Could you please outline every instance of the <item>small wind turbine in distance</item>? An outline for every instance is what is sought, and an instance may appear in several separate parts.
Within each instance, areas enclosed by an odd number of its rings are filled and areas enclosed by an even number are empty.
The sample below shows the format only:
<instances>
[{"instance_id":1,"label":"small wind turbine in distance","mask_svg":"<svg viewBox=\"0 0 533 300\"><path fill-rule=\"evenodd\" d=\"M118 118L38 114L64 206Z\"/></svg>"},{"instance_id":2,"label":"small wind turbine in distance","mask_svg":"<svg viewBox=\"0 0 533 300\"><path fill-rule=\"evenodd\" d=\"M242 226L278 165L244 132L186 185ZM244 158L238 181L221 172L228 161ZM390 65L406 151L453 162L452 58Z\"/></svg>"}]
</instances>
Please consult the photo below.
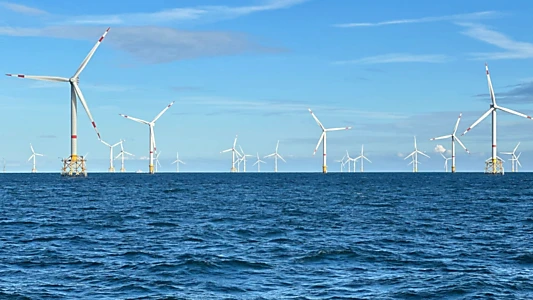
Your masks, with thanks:
<instances>
[{"instance_id":1,"label":"small wind turbine in distance","mask_svg":"<svg viewBox=\"0 0 533 300\"><path fill-rule=\"evenodd\" d=\"M451 169L452 173L456 173L456 167L455 158L456 154L455 147L455 141L457 141L469 155L470 153L468 150L456 135L457 130L459 125L462 114L463 113L460 113L455 125L454 130L452 134L438 137L429 139L432 140L437 140L442 139L451 138L451 143L452 158L451 156L452 161L452 165Z\"/></svg>"},{"instance_id":2,"label":"small wind turbine in distance","mask_svg":"<svg viewBox=\"0 0 533 300\"><path fill-rule=\"evenodd\" d=\"M452 159L453 158L448 158L441 153L440 153L443 158L445 159L444 168L445 172L447 172L448 168L448 160ZM452 169L453 171L453 166Z\"/></svg>"},{"instance_id":3,"label":"small wind turbine in distance","mask_svg":"<svg viewBox=\"0 0 533 300\"><path fill-rule=\"evenodd\" d=\"M155 122L173 105L175 101L173 101L166 107L150 122L129 116L121 114L119 114L119 115L132 120L139 123L144 124L149 126L149 173L152 174L154 173L154 153L156 150L156 145L154 131Z\"/></svg>"},{"instance_id":4,"label":"small wind turbine in distance","mask_svg":"<svg viewBox=\"0 0 533 300\"><path fill-rule=\"evenodd\" d=\"M340 163L340 172L343 172L343 170L345 163L346 155L345 155L341 158L343 159L337 160L334 161Z\"/></svg>"},{"instance_id":5,"label":"small wind turbine in distance","mask_svg":"<svg viewBox=\"0 0 533 300\"><path fill-rule=\"evenodd\" d=\"M97 135L100 141L100 134L97 129L96 125L79 86L79 77L82 72L111 28L108 28L99 39L85 58L75 73L71 78L67 78L52 76L39 76L16 74L6 74L7 76L45 81L60 82L69 82L71 89L71 154L69 158L63 160L64 165L62 171L62 175L75 176L81 175L86 176L85 162L79 160L77 153L77 97L79 99L86 112Z\"/></svg>"},{"instance_id":6,"label":"small wind turbine in distance","mask_svg":"<svg viewBox=\"0 0 533 300\"><path fill-rule=\"evenodd\" d=\"M348 172L351 172L351 163L353 160L353 172L355 172L356 166L356 161L355 159L350 157L348 150L346 150L346 162L348 165Z\"/></svg>"},{"instance_id":7,"label":"small wind turbine in distance","mask_svg":"<svg viewBox=\"0 0 533 300\"><path fill-rule=\"evenodd\" d=\"M245 154L241 146L239 144L239 147L241 151L240 155L241 155L240 159L243 163L243 172L246 172L246 157L253 157L253 155L249 155Z\"/></svg>"},{"instance_id":8,"label":"small wind turbine in distance","mask_svg":"<svg viewBox=\"0 0 533 300\"><path fill-rule=\"evenodd\" d=\"M121 157L121 167L120 172L124 172L126 171L125 166L125 155L127 155L134 156L134 155L130 153L125 151L123 146L123 142L126 140L121 140L120 143L121 150L119 154L114 158L117 159L120 157Z\"/></svg>"},{"instance_id":9,"label":"small wind turbine in distance","mask_svg":"<svg viewBox=\"0 0 533 300\"><path fill-rule=\"evenodd\" d=\"M326 146L327 138L326 134L331 131L348 130L352 128L350 127L336 128L325 128L315 115L309 107L309 111L316 122L322 130L322 133L315 149L313 155L315 155L318 148L322 142L323 140L323 164L322 169L323 173L327 173L326 154Z\"/></svg>"},{"instance_id":10,"label":"small wind turbine in distance","mask_svg":"<svg viewBox=\"0 0 533 300\"><path fill-rule=\"evenodd\" d=\"M355 158L354 165L354 171L355 169L355 161L359 160L359 159L361 160L360 169L361 172L364 172L364 168L363 163L365 159L369 162L372 163L365 155L364 157L364 145L362 145L361 151L361 155Z\"/></svg>"},{"instance_id":11,"label":"small wind turbine in distance","mask_svg":"<svg viewBox=\"0 0 533 300\"><path fill-rule=\"evenodd\" d=\"M520 141L513 150L512 152L501 152L501 154L504 154L511 155L511 158L512 172L516 172L518 166L516 165L517 161L519 165L518 158L516 155L516 151L520 144Z\"/></svg>"},{"instance_id":12,"label":"small wind turbine in distance","mask_svg":"<svg viewBox=\"0 0 533 300\"><path fill-rule=\"evenodd\" d=\"M258 152L257 154L257 160L253 165L254 167L257 163L257 172L260 172L260 164L263 163L267 163L263 161L260 158Z\"/></svg>"},{"instance_id":13,"label":"small wind turbine in distance","mask_svg":"<svg viewBox=\"0 0 533 300\"><path fill-rule=\"evenodd\" d=\"M417 149L417 148L416 135L414 138L414 151L404 158L404 160L410 157L414 158L410 164L413 163L413 172L418 172L418 165L419 163L418 158L418 154L420 154L429 158L429 156L422 152Z\"/></svg>"},{"instance_id":14,"label":"small wind turbine in distance","mask_svg":"<svg viewBox=\"0 0 533 300\"><path fill-rule=\"evenodd\" d=\"M220 153L232 152L232 166L230 170L230 172L237 172L237 169L235 168L236 158L236 153L238 157L240 154L236 149L236 144L238 136L239 135L236 135L234 141L232 148L221 151Z\"/></svg>"},{"instance_id":15,"label":"small wind turbine in distance","mask_svg":"<svg viewBox=\"0 0 533 300\"><path fill-rule=\"evenodd\" d=\"M176 166L176 172L179 172L179 164L182 163L180 164L185 164L184 162L179 159L179 154L177 151L176 160L170 164L174 164L175 162Z\"/></svg>"},{"instance_id":16,"label":"small wind turbine in distance","mask_svg":"<svg viewBox=\"0 0 533 300\"><path fill-rule=\"evenodd\" d=\"M488 67L485 63L486 73L491 100L490 109L486 112L467 129L462 135L466 134L466 133L472 129L483 120L490 114L492 114L492 157L486 160L485 173L494 174L504 174L503 163L502 165L503 160L497 156L497 133L496 128L497 120L496 118L497 110L501 110L505 112L525 118L532 119L530 116L526 115L510 109L497 105Z\"/></svg>"},{"instance_id":17,"label":"small wind turbine in distance","mask_svg":"<svg viewBox=\"0 0 533 300\"><path fill-rule=\"evenodd\" d=\"M102 143L110 148L109 163L110 163L108 171L111 172L115 172L115 169L113 163L114 158L113 153L113 151L114 147L115 147L122 143L122 140L112 145L102 140L101 141Z\"/></svg>"},{"instance_id":18,"label":"small wind turbine in distance","mask_svg":"<svg viewBox=\"0 0 533 300\"><path fill-rule=\"evenodd\" d=\"M33 147L31 143L30 142L30 146L32 153L33 154L29 157L28 161L31 161L29 160L33 159L33 164L32 171L30 172L34 173L37 172L36 165L36 156L43 156L45 155L41 154L35 152Z\"/></svg>"},{"instance_id":19,"label":"small wind turbine in distance","mask_svg":"<svg viewBox=\"0 0 533 300\"><path fill-rule=\"evenodd\" d=\"M155 172L158 172L158 166L162 166L161 165L158 158L159 158L159 157L161 153L159 150L156 154L155 159Z\"/></svg>"},{"instance_id":20,"label":"small wind turbine in distance","mask_svg":"<svg viewBox=\"0 0 533 300\"><path fill-rule=\"evenodd\" d=\"M279 145L279 141L278 139L276 147L275 152L264 157L265 158L274 157L274 163L275 161L274 168L274 172L277 172L278 170L277 165L278 167L277 159L279 158L284 162L286 162L278 152Z\"/></svg>"}]
</instances>

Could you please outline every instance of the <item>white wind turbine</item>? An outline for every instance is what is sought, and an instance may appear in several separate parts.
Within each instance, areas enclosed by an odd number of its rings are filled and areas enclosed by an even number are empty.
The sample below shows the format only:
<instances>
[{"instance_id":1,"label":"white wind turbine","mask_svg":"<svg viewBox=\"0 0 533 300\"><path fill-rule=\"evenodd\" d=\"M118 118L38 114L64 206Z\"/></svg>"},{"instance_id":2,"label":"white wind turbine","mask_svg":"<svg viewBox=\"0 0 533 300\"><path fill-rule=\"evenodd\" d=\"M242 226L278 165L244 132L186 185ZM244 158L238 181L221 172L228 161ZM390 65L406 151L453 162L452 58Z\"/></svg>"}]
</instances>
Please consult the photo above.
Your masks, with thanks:
<instances>
[{"instance_id":1,"label":"white wind turbine","mask_svg":"<svg viewBox=\"0 0 533 300\"><path fill-rule=\"evenodd\" d=\"M501 154L504 154L511 155L511 158L512 172L516 172L518 170L518 166L517 163L521 166L519 162L518 161L518 156L516 156L516 151L520 144L520 141L513 150L512 152L501 152Z\"/></svg>"},{"instance_id":2,"label":"white wind turbine","mask_svg":"<svg viewBox=\"0 0 533 300\"><path fill-rule=\"evenodd\" d=\"M452 159L453 158L448 158L441 153L440 153L443 158L445 159L444 168L445 172L447 172L448 168L448 160ZM453 170L453 165L452 167L452 172Z\"/></svg>"},{"instance_id":3,"label":"white wind turbine","mask_svg":"<svg viewBox=\"0 0 533 300\"><path fill-rule=\"evenodd\" d=\"M155 172L158 172L158 166L162 166L161 165L158 158L159 158L159 157L161 153L162 152L158 151L156 152L155 161Z\"/></svg>"},{"instance_id":4,"label":"white wind turbine","mask_svg":"<svg viewBox=\"0 0 533 300\"><path fill-rule=\"evenodd\" d=\"M277 160L279 157L282 161L286 162L281 156L278 152L279 145L279 141L278 139L275 152L264 157L264 158L273 157L274 157L275 164L274 165L274 172L277 172L277 164L278 166Z\"/></svg>"},{"instance_id":5,"label":"white wind turbine","mask_svg":"<svg viewBox=\"0 0 533 300\"><path fill-rule=\"evenodd\" d=\"M336 160L334 161L340 163L340 172L343 172L343 169L346 162L345 163L346 155L344 155L342 159L338 160Z\"/></svg>"},{"instance_id":6,"label":"white wind turbine","mask_svg":"<svg viewBox=\"0 0 533 300\"><path fill-rule=\"evenodd\" d=\"M113 153L113 151L114 147L115 147L122 143L122 140L112 145L102 140L101 141L102 143L110 148L110 154L109 159L110 165L108 171L111 172L115 172L115 169L113 163L114 158Z\"/></svg>"},{"instance_id":7,"label":"white wind turbine","mask_svg":"<svg viewBox=\"0 0 533 300\"><path fill-rule=\"evenodd\" d=\"M84 69L107 34L110 29L109 27L99 39L85 58L75 73L71 78L58 77L54 76L39 76L16 74L6 74L7 76L45 81L60 82L67 82L70 84L71 92L71 156L65 161L68 165L69 172L65 168L63 175L79 175L79 171L78 168L80 167L78 163L79 159L77 153L77 97L84 108L100 141L100 134L97 129L95 122L92 116L79 86L79 76ZM85 166L83 163L82 170L85 173Z\"/></svg>"},{"instance_id":8,"label":"white wind turbine","mask_svg":"<svg viewBox=\"0 0 533 300\"><path fill-rule=\"evenodd\" d=\"M418 172L418 165L419 163L418 158L418 154L420 154L429 158L429 156L422 152L417 149L417 148L416 135L414 138L414 151L404 158L404 160L410 157L414 158L410 164L413 163L413 172Z\"/></svg>"},{"instance_id":9,"label":"white wind turbine","mask_svg":"<svg viewBox=\"0 0 533 300\"><path fill-rule=\"evenodd\" d=\"M170 164L174 164L175 162L176 166L176 172L179 172L179 164L182 163L180 164L185 164L184 162L179 159L179 154L177 151L177 155L176 157L177 159L173 162Z\"/></svg>"},{"instance_id":10,"label":"white wind turbine","mask_svg":"<svg viewBox=\"0 0 533 300\"><path fill-rule=\"evenodd\" d=\"M485 173L498 174L504 172L502 161L497 155L497 133L496 128L497 120L496 118L497 110L501 110L508 113L529 119L531 119L531 117L513 110L497 105L495 96L489 72L488 66L489 65L485 64L486 70L486 74L488 82L489 91L492 102L491 102L489 110L485 113L468 128L462 135L464 135L478 124L490 114L492 114L492 156L486 162Z\"/></svg>"},{"instance_id":11,"label":"white wind turbine","mask_svg":"<svg viewBox=\"0 0 533 300\"><path fill-rule=\"evenodd\" d=\"M456 169L455 157L456 157L455 145L455 141L457 141L464 149L469 155L470 153L468 150L456 135L457 130L459 125L462 114L461 112L455 124L454 130L452 134L438 137L429 139L431 140L435 140L451 138L451 143L452 141L451 147L452 155L451 159L452 161L452 165L451 169L452 173L455 173Z\"/></svg>"},{"instance_id":12,"label":"white wind turbine","mask_svg":"<svg viewBox=\"0 0 533 300\"><path fill-rule=\"evenodd\" d=\"M154 131L155 122L173 105L175 101L173 101L166 107L150 122L129 116L121 114L120 115L124 117L132 120L149 126L149 173L152 174L154 173L154 153L156 150L156 145Z\"/></svg>"},{"instance_id":13,"label":"white wind turbine","mask_svg":"<svg viewBox=\"0 0 533 300\"><path fill-rule=\"evenodd\" d=\"M361 151L361 155L355 158L354 165L354 172L355 170L355 161L359 160L359 159L361 160L360 171L363 172L364 172L364 168L363 165L365 158L368 162L373 163L365 156L364 155L364 145L362 145Z\"/></svg>"},{"instance_id":14,"label":"white wind turbine","mask_svg":"<svg viewBox=\"0 0 533 300\"><path fill-rule=\"evenodd\" d=\"M35 152L33 147L31 143L30 142L30 146L32 153L33 154L29 157L28 161L31 161L29 160L33 159L33 163L32 172L33 173L37 172L36 165L36 156L43 156L45 155L41 154Z\"/></svg>"},{"instance_id":15,"label":"white wind turbine","mask_svg":"<svg viewBox=\"0 0 533 300\"><path fill-rule=\"evenodd\" d=\"M356 159L350 157L350 156L347 149L346 152L346 164L348 164L348 172L351 172L351 163L353 160L353 172L355 172L356 168Z\"/></svg>"},{"instance_id":16,"label":"white wind turbine","mask_svg":"<svg viewBox=\"0 0 533 300\"><path fill-rule=\"evenodd\" d=\"M243 172L246 172L246 157L253 157L253 155L249 155L245 154L241 146L239 144L240 151L241 149L240 157L240 161L244 162L243 163Z\"/></svg>"},{"instance_id":17,"label":"white wind turbine","mask_svg":"<svg viewBox=\"0 0 533 300\"><path fill-rule=\"evenodd\" d=\"M235 168L236 158L236 153L238 157L241 154L235 149L238 135L236 135L234 141L232 148L221 151L220 153L232 152L232 166L230 170L230 172L237 172L237 169Z\"/></svg>"},{"instance_id":18,"label":"white wind turbine","mask_svg":"<svg viewBox=\"0 0 533 300\"><path fill-rule=\"evenodd\" d=\"M130 153L125 151L123 145L124 140L121 140L120 143L121 149L120 153L114 158L116 159L120 157L121 157L121 167L120 172L124 172L126 171L125 166L125 155L127 155L134 156L134 155Z\"/></svg>"},{"instance_id":19,"label":"white wind turbine","mask_svg":"<svg viewBox=\"0 0 533 300\"><path fill-rule=\"evenodd\" d=\"M327 173L326 154L326 149L327 135L326 137L327 132L333 131L346 130L351 129L351 127L335 128L328 128L326 129L314 114L310 108L308 109L312 116L315 120L322 130L322 133L315 149L313 155L315 155L317 150L323 140L323 164L322 169L323 173Z\"/></svg>"},{"instance_id":20,"label":"white wind turbine","mask_svg":"<svg viewBox=\"0 0 533 300\"><path fill-rule=\"evenodd\" d=\"M260 164L262 163L266 163L266 162L261 160L258 153L257 154L257 160L253 165L254 167L257 163L258 167L257 173L258 172L260 172Z\"/></svg>"}]
</instances>

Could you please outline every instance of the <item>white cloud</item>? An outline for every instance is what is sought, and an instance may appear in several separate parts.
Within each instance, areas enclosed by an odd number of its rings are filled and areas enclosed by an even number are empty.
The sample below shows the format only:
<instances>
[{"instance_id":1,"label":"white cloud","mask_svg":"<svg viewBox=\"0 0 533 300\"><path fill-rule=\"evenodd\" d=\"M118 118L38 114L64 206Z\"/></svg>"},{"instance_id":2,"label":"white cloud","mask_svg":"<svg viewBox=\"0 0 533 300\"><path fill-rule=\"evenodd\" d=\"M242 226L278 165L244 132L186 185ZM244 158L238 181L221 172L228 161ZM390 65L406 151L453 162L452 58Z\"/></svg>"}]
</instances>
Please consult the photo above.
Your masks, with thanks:
<instances>
[{"instance_id":1,"label":"white cloud","mask_svg":"<svg viewBox=\"0 0 533 300\"><path fill-rule=\"evenodd\" d=\"M338 61L334 62L334 64L342 65L349 64L373 64L396 63L416 62L427 63L442 63L447 62L451 60L451 58L445 55L421 55L402 53L393 53L391 54L379 55L352 60Z\"/></svg>"},{"instance_id":2,"label":"white cloud","mask_svg":"<svg viewBox=\"0 0 533 300\"><path fill-rule=\"evenodd\" d=\"M137 159L141 160L149 160L149 157L145 156L142 156Z\"/></svg>"},{"instance_id":3,"label":"white cloud","mask_svg":"<svg viewBox=\"0 0 533 300\"><path fill-rule=\"evenodd\" d=\"M14 3L6 2L1 2L0 5L1 6L11 11L18 13L35 16L40 15L45 15L49 14L46 11L36 8Z\"/></svg>"},{"instance_id":4,"label":"white cloud","mask_svg":"<svg viewBox=\"0 0 533 300\"><path fill-rule=\"evenodd\" d=\"M370 23L352 23L338 24L333 26L346 28L355 27L370 27L390 25L410 24L415 23L426 23L430 22L451 21L470 20L487 18L491 18L500 15L496 12L492 11L484 11L480 12L471 13L463 14L458 14L445 16L431 17L425 17L413 19L401 19Z\"/></svg>"},{"instance_id":5,"label":"white cloud","mask_svg":"<svg viewBox=\"0 0 533 300\"><path fill-rule=\"evenodd\" d=\"M404 154L400 152L396 154L398 155L396 156L403 158L404 156Z\"/></svg>"},{"instance_id":6,"label":"white cloud","mask_svg":"<svg viewBox=\"0 0 533 300\"><path fill-rule=\"evenodd\" d=\"M444 146L439 144L434 148L434 151L437 153L442 153L446 152L446 150Z\"/></svg>"},{"instance_id":7,"label":"white cloud","mask_svg":"<svg viewBox=\"0 0 533 300\"><path fill-rule=\"evenodd\" d=\"M457 24L466 28L467 29L461 33L470 37L492 45L504 50L506 51L497 52L472 53L475 59L482 60L513 59L518 59L533 58L533 43L515 41L511 38L499 32L492 30L481 24L463 23L457 23Z\"/></svg>"}]
</instances>

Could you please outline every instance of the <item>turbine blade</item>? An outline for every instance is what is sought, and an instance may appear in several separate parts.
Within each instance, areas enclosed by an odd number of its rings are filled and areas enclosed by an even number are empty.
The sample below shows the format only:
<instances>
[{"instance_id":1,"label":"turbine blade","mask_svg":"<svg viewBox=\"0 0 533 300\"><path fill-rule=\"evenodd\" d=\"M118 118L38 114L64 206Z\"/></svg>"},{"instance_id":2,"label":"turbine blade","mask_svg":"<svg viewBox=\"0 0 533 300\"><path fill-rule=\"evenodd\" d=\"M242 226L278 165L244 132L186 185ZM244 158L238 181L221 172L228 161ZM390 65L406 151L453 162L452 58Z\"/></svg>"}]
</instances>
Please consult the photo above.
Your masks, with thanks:
<instances>
[{"instance_id":1,"label":"turbine blade","mask_svg":"<svg viewBox=\"0 0 533 300\"><path fill-rule=\"evenodd\" d=\"M476 126L491 113L495 109L492 107L486 112L477 120L464 132L463 133L462 135L464 135L469 131Z\"/></svg>"},{"instance_id":2,"label":"turbine blade","mask_svg":"<svg viewBox=\"0 0 533 300\"><path fill-rule=\"evenodd\" d=\"M324 130L328 132L333 131L348 130L352 128L353 127L344 127L342 128L332 128L326 129Z\"/></svg>"},{"instance_id":3,"label":"turbine blade","mask_svg":"<svg viewBox=\"0 0 533 300\"><path fill-rule=\"evenodd\" d=\"M126 115L122 114L119 114L119 115L131 120L144 124L148 125L149 123L149 122L136 118Z\"/></svg>"},{"instance_id":4,"label":"turbine blade","mask_svg":"<svg viewBox=\"0 0 533 300\"><path fill-rule=\"evenodd\" d=\"M450 138L453 136L451 135L444 135L446 136L442 136L429 139L432 140L438 140L443 139Z\"/></svg>"},{"instance_id":5,"label":"turbine blade","mask_svg":"<svg viewBox=\"0 0 533 300\"><path fill-rule=\"evenodd\" d=\"M277 154L276 154L278 157L279 158L283 161L286 162L281 155Z\"/></svg>"},{"instance_id":6,"label":"turbine blade","mask_svg":"<svg viewBox=\"0 0 533 300\"><path fill-rule=\"evenodd\" d=\"M321 143L324 138L325 134L326 134L324 130L323 133L322 133L318 142L314 150L313 155L315 155Z\"/></svg>"},{"instance_id":7,"label":"turbine blade","mask_svg":"<svg viewBox=\"0 0 533 300\"><path fill-rule=\"evenodd\" d=\"M487 63L485 63L487 79L488 83L489 91L491 98L492 103L495 107L496 104L496 101L494 92L493 88Z\"/></svg>"},{"instance_id":8,"label":"turbine blade","mask_svg":"<svg viewBox=\"0 0 533 300\"><path fill-rule=\"evenodd\" d=\"M103 144L109 147L111 147L111 145L106 142L102 140L100 140Z\"/></svg>"},{"instance_id":9,"label":"turbine blade","mask_svg":"<svg viewBox=\"0 0 533 300\"><path fill-rule=\"evenodd\" d=\"M308 109L309 111L316 122L324 132L325 128L315 115L309 107Z\"/></svg>"},{"instance_id":10,"label":"turbine blade","mask_svg":"<svg viewBox=\"0 0 533 300\"><path fill-rule=\"evenodd\" d=\"M413 152L409 154L409 155L404 158L404 160L412 156L417 152L415 151L413 151Z\"/></svg>"},{"instance_id":11,"label":"turbine blade","mask_svg":"<svg viewBox=\"0 0 533 300\"><path fill-rule=\"evenodd\" d=\"M35 153L34 149L31 143L30 142L30 146L32 153Z\"/></svg>"},{"instance_id":12,"label":"turbine blade","mask_svg":"<svg viewBox=\"0 0 533 300\"><path fill-rule=\"evenodd\" d=\"M529 116L519 112L506 108L498 106L497 107L497 108L508 113L516 115L524 118L531 119L532 119L531 116Z\"/></svg>"},{"instance_id":13,"label":"turbine blade","mask_svg":"<svg viewBox=\"0 0 533 300\"><path fill-rule=\"evenodd\" d=\"M470 154L469 150L468 150L462 142L456 137L455 138L455 139L468 154Z\"/></svg>"},{"instance_id":14,"label":"turbine blade","mask_svg":"<svg viewBox=\"0 0 533 300\"><path fill-rule=\"evenodd\" d=\"M224 150L219 153L224 153L234 150L232 149L226 149L228 150Z\"/></svg>"},{"instance_id":15,"label":"turbine blade","mask_svg":"<svg viewBox=\"0 0 533 300\"><path fill-rule=\"evenodd\" d=\"M77 95L85 110L97 135L99 140L101 140L100 133L99 133L94 120L91 114L83 95L78 85L75 82L71 84L73 85Z\"/></svg>"},{"instance_id":16,"label":"turbine blade","mask_svg":"<svg viewBox=\"0 0 533 300\"><path fill-rule=\"evenodd\" d=\"M99 39L96 43L82 62L77 71L76 72L73 77L76 78L78 78L80 74L84 69L90 60L101 43L104 39L108 32L109 32L110 28L108 28Z\"/></svg>"},{"instance_id":17,"label":"turbine blade","mask_svg":"<svg viewBox=\"0 0 533 300\"><path fill-rule=\"evenodd\" d=\"M514 148L513 153L516 152L516 151L520 144L520 142L518 142L517 146Z\"/></svg>"},{"instance_id":18,"label":"turbine blade","mask_svg":"<svg viewBox=\"0 0 533 300\"><path fill-rule=\"evenodd\" d=\"M153 123L157 121L169 108L173 105L175 101L172 102L168 105L155 117L151 123Z\"/></svg>"},{"instance_id":19,"label":"turbine blade","mask_svg":"<svg viewBox=\"0 0 533 300\"><path fill-rule=\"evenodd\" d=\"M453 133L453 135L455 135L458 128L458 124L459 125L462 114L463 113L460 113L455 125Z\"/></svg>"},{"instance_id":20,"label":"turbine blade","mask_svg":"<svg viewBox=\"0 0 533 300\"><path fill-rule=\"evenodd\" d=\"M428 155L422 152L417 150L418 153L422 155L428 157L426 158L430 158Z\"/></svg>"},{"instance_id":21,"label":"turbine blade","mask_svg":"<svg viewBox=\"0 0 533 300\"><path fill-rule=\"evenodd\" d=\"M69 82L69 79L67 78L52 76L36 76L32 75L16 74L6 74L6 76L14 77L31 79L43 81L62 82Z\"/></svg>"}]
</instances>

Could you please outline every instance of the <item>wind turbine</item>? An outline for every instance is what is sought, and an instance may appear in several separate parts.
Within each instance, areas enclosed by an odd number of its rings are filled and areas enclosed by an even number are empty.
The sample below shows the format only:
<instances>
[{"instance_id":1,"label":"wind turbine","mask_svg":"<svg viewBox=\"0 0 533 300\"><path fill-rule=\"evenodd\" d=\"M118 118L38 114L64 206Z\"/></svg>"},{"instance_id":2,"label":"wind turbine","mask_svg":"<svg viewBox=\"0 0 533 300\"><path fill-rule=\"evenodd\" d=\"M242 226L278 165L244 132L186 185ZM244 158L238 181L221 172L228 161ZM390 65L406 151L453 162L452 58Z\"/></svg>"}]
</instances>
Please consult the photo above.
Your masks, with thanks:
<instances>
[{"instance_id":1,"label":"wind turbine","mask_svg":"<svg viewBox=\"0 0 533 300\"><path fill-rule=\"evenodd\" d=\"M32 172L33 173L37 172L36 165L36 156L43 156L45 155L41 154L35 152L33 147L31 143L30 142L30 146L32 153L33 154L29 157L28 161L31 161L29 160L33 159L33 163Z\"/></svg>"},{"instance_id":2,"label":"wind turbine","mask_svg":"<svg viewBox=\"0 0 533 300\"><path fill-rule=\"evenodd\" d=\"M225 153L231 151L232 153L232 166L230 170L230 172L237 172L237 170L235 167L236 159L235 161L236 155L240 156L240 153L235 149L238 135L236 135L234 141L232 148L221 151L220 153Z\"/></svg>"},{"instance_id":3,"label":"wind turbine","mask_svg":"<svg viewBox=\"0 0 533 300\"><path fill-rule=\"evenodd\" d=\"M410 157L414 158L413 159L411 163L408 164L414 163L413 164L413 172L418 172L418 166L419 162L418 161L418 154L420 154L429 158L429 156L422 152L417 149L416 135L414 138L414 151L404 158L404 160Z\"/></svg>"},{"instance_id":4,"label":"wind turbine","mask_svg":"<svg viewBox=\"0 0 533 300\"><path fill-rule=\"evenodd\" d=\"M340 172L343 172L343 168L345 164L346 155L344 155L342 159L338 160L336 160L334 161L340 163Z\"/></svg>"},{"instance_id":5,"label":"wind turbine","mask_svg":"<svg viewBox=\"0 0 533 300\"><path fill-rule=\"evenodd\" d=\"M353 168L353 172L355 172L356 166L356 160L353 158L351 158L348 152L348 150L346 150L346 164L348 164L348 172L351 172L351 164L349 164L353 161L354 166Z\"/></svg>"},{"instance_id":6,"label":"wind turbine","mask_svg":"<svg viewBox=\"0 0 533 300\"><path fill-rule=\"evenodd\" d=\"M94 120L92 116L79 86L79 77L82 72L111 28L108 28L99 39L85 58L80 65L74 75L70 78L51 76L39 76L16 74L6 74L7 76L45 81L60 82L67 82L70 84L71 94L71 153L68 159L63 160L64 164L62 175L76 176L82 174L86 176L85 163L86 162L78 158L77 151L77 98L78 98L85 110L97 135L99 140L101 139Z\"/></svg>"},{"instance_id":7,"label":"wind turbine","mask_svg":"<svg viewBox=\"0 0 533 300\"><path fill-rule=\"evenodd\" d=\"M279 145L279 141L278 139L275 152L264 157L264 158L273 157L275 161L274 172L277 172L277 160L279 157L282 161L286 162L281 156L278 152Z\"/></svg>"},{"instance_id":8,"label":"wind turbine","mask_svg":"<svg viewBox=\"0 0 533 300\"><path fill-rule=\"evenodd\" d=\"M245 154L241 146L239 144L239 147L241 151L240 156L241 154L240 161L244 162L243 163L243 172L246 172L246 157L252 157L254 156Z\"/></svg>"},{"instance_id":9,"label":"wind turbine","mask_svg":"<svg viewBox=\"0 0 533 300\"><path fill-rule=\"evenodd\" d=\"M505 154L513 156L511 158L512 172L516 172L518 168L517 164L516 166L517 161L519 165L518 158L516 155L516 151L520 144L520 141L513 150L512 152L501 152L501 154Z\"/></svg>"},{"instance_id":10,"label":"wind turbine","mask_svg":"<svg viewBox=\"0 0 533 300\"><path fill-rule=\"evenodd\" d=\"M157 153L155 157L155 172L158 172L158 166L162 166L161 165L158 159L161 153L160 151L157 151Z\"/></svg>"},{"instance_id":11,"label":"wind turbine","mask_svg":"<svg viewBox=\"0 0 533 300\"><path fill-rule=\"evenodd\" d=\"M114 158L113 153L113 151L114 147L115 147L122 143L122 140L112 145L102 140L101 141L102 143L110 148L110 154L109 159L110 165L108 171L111 172L115 172L115 169L113 163Z\"/></svg>"},{"instance_id":12,"label":"wind turbine","mask_svg":"<svg viewBox=\"0 0 533 300\"><path fill-rule=\"evenodd\" d=\"M448 158L441 153L440 153L443 158L445 159L444 168L445 172L447 172L448 168L447 170L448 164L448 160L452 159L453 157L452 155L452 158ZM453 171L453 165L452 167L452 173Z\"/></svg>"},{"instance_id":13,"label":"wind turbine","mask_svg":"<svg viewBox=\"0 0 533 300\"><path fill-rule=\"evenodd\" d=\"M257 154L257 160L253 165L254 167L257 163L258 167L257 173L258 172L260 172L260 163L266 163L266 162L261 160L258 153Z\"/></svg>"},{"instance_id":14,"label":"wind turbine","mask_svg":"<svg viewBox=\"0 0 533 300\"><path fill-rule=\"evenodd\" d=\"M156 145L154 131L155 122L173 105L175 101L173 101L166 107L150 122L129 116L121 114L119 114L119 115L132 120L149 126L149 173L152 174L154 173L154 153L156 150Z\"/></svg>"},{"instance_id":15,"label":"wind turbine","mask_svg":"<svg viewBox=\"0 0 533 300\"><path fill-rule=\"evenodd\" d=\"M364 172L364 170L363 163L365 159L369 162L372 163L365 155L364 157L364 145L362 145L361 151L361 155L355 158L354 165L354 172L355 170L355 161L359 159L361 160L360 171L363 172Z\"/></svg>"},{"instance_id":16,"label":"wind turbine","mask_svg":"<svg viewBox=\"0 0 533 300\"><path fill-rule=\"evenodd\" d=\"M520 157L522 152L521 152L516 156L515 161L516 165L515 167L515 171L518 172L518 166L522 167L521 162L520 164L519 157Z\"/></svg>"},{"instance_id":17,"label":"wind turbine","mask_svg":"<svg viewBox=\"0 0 533 300\"><path fill-rule=\"evenodd\" d=\"M179 164L182 163L180 164L185 164L184 162L179 159L179 154L177 151L177 155L176 157L177 159L175 161L170 164L172 164L176 163L176 172L179 172Z\"/></svg>"},{"instance_id":18,"label":"wind turbine","mask_svg":"<svg viewBox=\"0 0 533 300\"><path fill-rule=\"evenodd\" d=\"M322 169L323 173L327 173L326 154L326 133L332 131L346 130L351 129L351 127L335 128L325 128L315 115L310 108L308 109L312 116L320 127L322 129L322 133L315 149L313 155L315 155L317 150L323 140L323 164Z\"/></svg>"},{"instance_id":19,"label":"wind turbine","mask_svg":"<svg viewBox=\"0 0 533 300\"><path fill-rule=\"evenodd\" d=\"M452 170L451 168L452 173L455 173L456 169L455 158L456 154L455 147L455 141L457 141L469 155L470 153L468 150L456 135L457 130L459 125L462 114L463 113L460 113L455 125L454 129L452 133L453 134L438 137L429 139L432 140L437 140L442 139L451 138L452 143L451 145L452 155L451 160L452 158Z\"/></svg>"},{"instance_id":20,"label":"wind turbine","mask_svg":"<svg viewBox=\"0 0 533 300\"><path fill-rule=\"evenodd\" d=\"M120 153L114 158L116 159L120 157L121 157L121 167L120 172L124 172L126 171L125 166L125 155L127 155L134 156L134 155L130 153L125 151L123 145L124 140L121 140L120 143L121 150Z\"/></svg>"},{"instance_id":21,"label":"wind turbine","mask_svg":"<svg viewBox=\"0 0 533 300\"><path fill-rule=\"evenodd\" d=\"M497 105L495 96L489 72L488 66L489 65L485 64L487 78L490 95L492 102L491 102L489 110L486 112L467 129L462 135L464 135L478 124L490 114L492 114L492 154L491 158L486 161L485 173L496 174L503 174L504 170L503 167L502 160L498 158L497 153L497 120L496 116L497 114L497 110L501 110L508 113L529 119L531 119L531 117L513 110Z\"/></svg>"}]
</instances>

